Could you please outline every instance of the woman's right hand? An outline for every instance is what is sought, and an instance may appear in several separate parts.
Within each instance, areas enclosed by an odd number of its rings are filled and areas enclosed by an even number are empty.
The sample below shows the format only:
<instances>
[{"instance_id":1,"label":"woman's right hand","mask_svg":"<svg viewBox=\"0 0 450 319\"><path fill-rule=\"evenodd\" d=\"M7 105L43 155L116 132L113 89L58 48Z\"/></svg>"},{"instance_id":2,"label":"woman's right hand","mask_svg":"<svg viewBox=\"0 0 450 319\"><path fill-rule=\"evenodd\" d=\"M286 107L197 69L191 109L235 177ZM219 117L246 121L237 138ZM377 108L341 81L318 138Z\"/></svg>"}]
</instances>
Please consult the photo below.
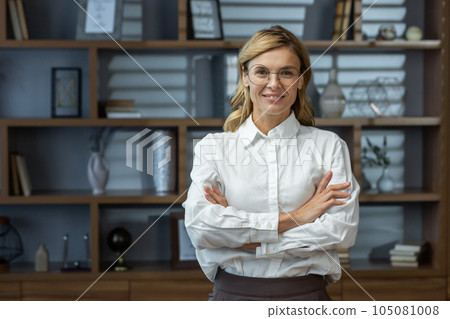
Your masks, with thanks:
<instances>
[{"instance_id":1,"label":"woman's right hand","mask_svg":"<svg viewBox=\"0 0 450 319\"><path fill-rule=\"evenodd\" d=\"M348 198L351 193L342 192L342 190L346 189L352 184L349 182L327 186L330 181L333 173L329 171L320 182L314 195L306 204L294 211L288 214L280 214L279 233L283 232L301 225L313 222L323 214L331 207L336 206L345 205L344 201L338 200L341 198Z\"/></svg>"}]
</instances>

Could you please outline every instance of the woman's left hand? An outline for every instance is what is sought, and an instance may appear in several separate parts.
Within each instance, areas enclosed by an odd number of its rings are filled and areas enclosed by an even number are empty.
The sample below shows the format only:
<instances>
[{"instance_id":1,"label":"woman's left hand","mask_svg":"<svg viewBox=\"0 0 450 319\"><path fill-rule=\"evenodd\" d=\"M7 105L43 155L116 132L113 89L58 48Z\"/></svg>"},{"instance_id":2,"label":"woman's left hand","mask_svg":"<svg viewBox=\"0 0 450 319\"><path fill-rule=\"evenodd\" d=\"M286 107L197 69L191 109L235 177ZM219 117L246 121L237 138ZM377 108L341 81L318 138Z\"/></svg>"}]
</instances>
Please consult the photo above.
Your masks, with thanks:
<instances>
[{"instance_id":1,"label":"woman's left hand","mask_svg":"<svg viewBox=\"0 0 450 319\"><path fill-rule=\"evenodd\" d=\"M206 186L204 189L206 193L205 196L205 197L209 202L213 204L217 204L221 205L226 208L228 205L226 198L225 198L216 186L213 186L212 189L210 187Z\"/></svg>"}]
</instances>

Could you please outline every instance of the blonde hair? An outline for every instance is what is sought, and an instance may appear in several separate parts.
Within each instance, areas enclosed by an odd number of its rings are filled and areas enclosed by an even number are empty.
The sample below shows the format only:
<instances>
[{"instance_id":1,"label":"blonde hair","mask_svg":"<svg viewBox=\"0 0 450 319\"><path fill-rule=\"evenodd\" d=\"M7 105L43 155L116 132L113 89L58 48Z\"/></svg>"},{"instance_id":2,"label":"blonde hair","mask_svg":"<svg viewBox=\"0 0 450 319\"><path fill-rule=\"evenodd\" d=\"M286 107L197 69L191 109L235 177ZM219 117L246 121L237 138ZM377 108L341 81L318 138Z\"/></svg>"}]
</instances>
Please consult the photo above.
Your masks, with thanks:
<instances>
[{"instance_id":1,"label":"blonde hair","mask_svg":"<svg viewBox=\"0 0 450 319\"><path fill-rule=\"evenodd\" d=\"M297 97L291 108L300 124L307 126L314 126L314 112L312 108L308 97L306 94L306 88L311 78L310 62L308 53L306 49L299 39L289 31L280 26L273 26L268 29L261 30L254 34L250 40L241 48L238 59L239 79L235 93L230 102L232 111L226 120L223 126L224 131L229 131L234 132L249 117L253 110L253 104L250 98L249 88L244 85L243 76L247 69L248 62L257 56L272 49L285 46L291 48L295 54L299 57L300 63L300 73L303 79L303 84L301 88L297 90Z\"/></svg>"}]
</instances>

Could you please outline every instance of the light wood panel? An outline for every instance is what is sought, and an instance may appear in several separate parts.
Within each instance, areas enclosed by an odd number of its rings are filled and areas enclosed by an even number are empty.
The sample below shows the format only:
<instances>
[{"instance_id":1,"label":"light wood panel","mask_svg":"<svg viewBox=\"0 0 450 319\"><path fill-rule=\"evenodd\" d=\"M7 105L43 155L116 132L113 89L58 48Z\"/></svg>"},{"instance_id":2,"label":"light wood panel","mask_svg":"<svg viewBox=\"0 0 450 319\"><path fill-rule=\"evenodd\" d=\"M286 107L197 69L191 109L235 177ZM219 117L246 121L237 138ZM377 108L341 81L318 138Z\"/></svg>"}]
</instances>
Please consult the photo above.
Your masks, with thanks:
<instances>
[{"instance_id":1,"label":"light wood panel","mask_svg":"<svg viewBox=\"0 0 450 319\"><path fill-rule=\"evenodd\" d=\"M371 279L363 279L355 278L360 285L377 301L400 300L410 301L421 300L431 300L435 301L446 300L447 296L447 286L445 278L441 277L429 277L427 278L407 278L401 279L397 278L385 279L381 278ZM372 299L356 284L350 278L343 278L343 292L342 296L344 301L371 301Z\"/></svg>"},{"instance_id":2,"label":"light wood panel","mask_svg":"<svg viewBox=\"0 0 450 319\"><path fill-rule=\"evenodd\" d=\"M83 293L94 281L27 281L22 283L22 296L23 300L30 300L43 301L47 300L58 301L73 301L78 299ZM100 280L79 300L94 300L98 301L127 300L129 299L129 285L128 281L104 281Z\"/></svg>"},{"instance_id":3,"label":"light wood panel","mask_svg":"<svg viewBox=\"0 0 450 319\"><path fill-rule=\"evenodd\" d=\"M5 283L0 283L0 301L17 301L21 299L21 286L20 282L3 282Z\"/></svg>"}]
</instances>

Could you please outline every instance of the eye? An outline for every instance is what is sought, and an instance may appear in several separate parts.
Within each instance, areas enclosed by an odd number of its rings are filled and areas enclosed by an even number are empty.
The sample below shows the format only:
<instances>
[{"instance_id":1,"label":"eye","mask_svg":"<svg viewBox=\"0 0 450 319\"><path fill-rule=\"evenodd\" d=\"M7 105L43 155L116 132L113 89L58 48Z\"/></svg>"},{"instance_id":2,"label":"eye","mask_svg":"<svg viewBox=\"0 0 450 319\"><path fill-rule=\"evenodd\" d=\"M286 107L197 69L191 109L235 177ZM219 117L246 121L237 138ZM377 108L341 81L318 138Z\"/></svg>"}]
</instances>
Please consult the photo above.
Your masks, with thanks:
<instances>
[{"instance_id":1,"label":"eye","mask_svg":"<svg viewBox=\"0 0 450 319\"><path fill-rule=\"evenodd\" d=\"M254 74L260 76L267 76L269 73L267 69L263 68L256 68L258 69L254 70Z\"/></svg>"},{"instance_id":2,"label":"eye","mask_svg":"<svg viewBox=\"0 0 450 319\"><path fill-rule=\"evenodd\" d=\"M296 73L294 70L290 69L284 69L280 71L280 76L287 77L293 77L297 74Z\"/></svg>"}]
</instances>

